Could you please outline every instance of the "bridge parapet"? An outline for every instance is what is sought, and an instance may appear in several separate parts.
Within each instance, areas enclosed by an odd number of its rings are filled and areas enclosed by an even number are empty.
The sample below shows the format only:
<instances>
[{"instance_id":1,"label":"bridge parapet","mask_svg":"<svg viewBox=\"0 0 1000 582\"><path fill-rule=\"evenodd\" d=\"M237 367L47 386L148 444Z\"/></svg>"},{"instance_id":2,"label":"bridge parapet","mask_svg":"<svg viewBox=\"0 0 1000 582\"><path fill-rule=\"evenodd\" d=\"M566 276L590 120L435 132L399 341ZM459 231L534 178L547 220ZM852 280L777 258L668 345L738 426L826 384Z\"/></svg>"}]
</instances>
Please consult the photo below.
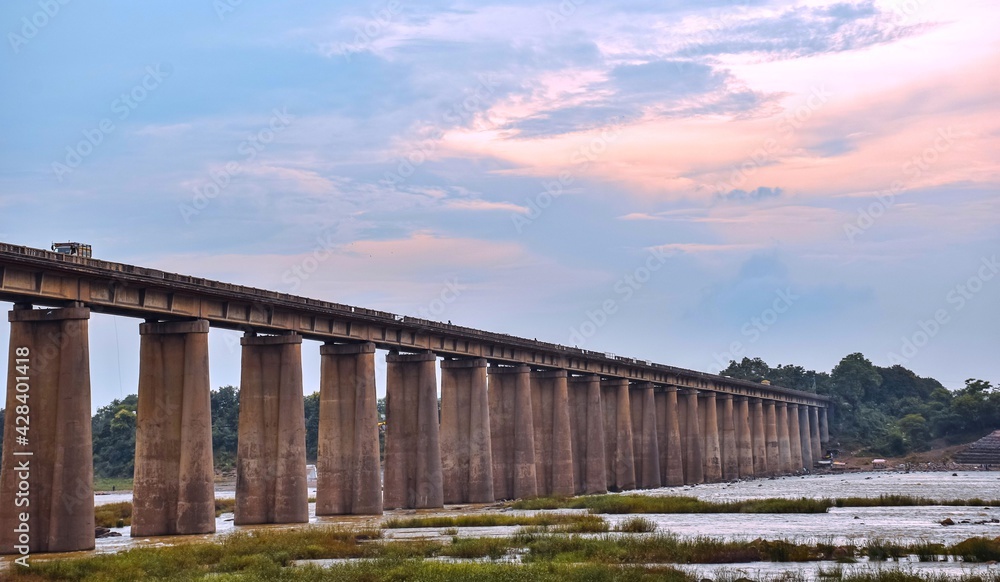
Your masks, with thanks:
<instances>
[{"instance_id":1,"label":"bridge parapet","mask_svg":"<svg viewBox=\"0 0 1000 582\"><path fill-rule=\"evenodd\" d=\"M631 358L369 309L119 263L0 243L0 300L62 307L76 301L98 312L134 317L168 319L205 319L214 327L262 333L297 333L307 339L329 342L373 342L377 347L411 353L431 350L442 356L487 358L491 362L514 364L650 382L659 387L670 385L825 407L830 406L828 397Z\"/></svg>"}]
</instances>

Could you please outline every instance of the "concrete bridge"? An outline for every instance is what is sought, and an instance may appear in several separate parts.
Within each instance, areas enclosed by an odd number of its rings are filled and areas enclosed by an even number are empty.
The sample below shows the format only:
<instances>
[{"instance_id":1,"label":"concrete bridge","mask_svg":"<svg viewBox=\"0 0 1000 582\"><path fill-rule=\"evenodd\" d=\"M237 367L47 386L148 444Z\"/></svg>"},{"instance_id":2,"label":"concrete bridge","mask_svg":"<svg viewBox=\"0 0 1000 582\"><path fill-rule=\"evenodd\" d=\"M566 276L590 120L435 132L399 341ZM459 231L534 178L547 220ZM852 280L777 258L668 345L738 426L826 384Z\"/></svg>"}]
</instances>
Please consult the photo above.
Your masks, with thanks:
<instances>
[{"instance_id":1,"label":"concrete bridge","mask_svg":"<svg viewBox=\"0 0 1000 582\"><path fill-rule=\"evenodd\" d=\"M813 466L828 438L828 398L629 358L132 266L0 243L0 301L13 302L0 497L0 553L75 551L94 548L88 320L92 311L142 319L132 534L138 536L211 533L215 528L208 341L211 327L243 330L235 522L239 524L296 523L308 520L301 352L304 341L322 342L316 515L379 514L385 509L438 507L544 495L566 495L672 486L789 473ZM374 357L376 349L386 349L388 405L384 481L380 476ZM441 411L437 405L440 369Z\"/></svg>"}]
</instances>

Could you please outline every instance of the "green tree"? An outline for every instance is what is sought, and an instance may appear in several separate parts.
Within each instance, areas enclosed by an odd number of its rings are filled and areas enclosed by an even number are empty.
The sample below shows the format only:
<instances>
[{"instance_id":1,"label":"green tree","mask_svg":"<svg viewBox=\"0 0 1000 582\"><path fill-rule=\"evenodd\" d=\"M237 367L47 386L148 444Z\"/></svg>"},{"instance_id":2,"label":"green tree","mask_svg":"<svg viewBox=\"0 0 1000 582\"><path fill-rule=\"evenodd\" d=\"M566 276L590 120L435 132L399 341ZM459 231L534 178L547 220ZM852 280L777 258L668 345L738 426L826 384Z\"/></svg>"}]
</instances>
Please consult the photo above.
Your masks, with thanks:
<instances>
[{"instance_id":1,"label":"green tree","mask_svg":"<svg viewBox=\"0 0 1000 582\"><path fill-rule=\"evenodd\" d=\"M319 405L320 401L318 392L305 396L304 402L305 412L306 448L307 461L314 463L318 457L318 439L319 417Z\"/></svg>"},{"instance_id":2,"label":"green tree","mask_svg":"<svg viewBox=\"0 0 1000 582\"><path fill-rule=\"evenodd\" d=\"M386 420L387 408L387 397L377 399L377 414L379 425L379 437L380 457L380 461L384 461L385 447L385 425L383 424Z\"/></svg>"},{"instance_id":3,"label":"green tree","mask_svg":"<svg viewBox=\"0 0 1000 582\"><path fill-rule=\"evenodd\" d=\"M738 364L735 360L731 360L728 367L724 370L720 372L720 375L757 382L767 379L771 371L769 365L760 358L752 358L744 357Z\"/></svg>"},{"instance_id":4,"label":"green tree","mask_svg":"<svg viewBox=\"0 0 1000 582\"><path fill-rule=\"evenodd\" d=\"M851 405L856 406L865 398L873 398L882 383L882 377L874 365L860 353L855 353L844 357L831 373L831 380L832 394L839 397Z\"/></svg>"},{"instance_id":5,"label":"green tree","mask_svg":"<svg viewBox=\"0 0 1000 582\"><path fill-rule=\"evenodd\" d=\"M239 388L230 385L211 391L212 438L213 442L213 456L216 469L221 470L231 470L235 465L237 453L238 441L239 411Z\"/></svg>"},{"instance_id":6,"label":"green tree","mask_svg":"<svg viewBox=\"0 0 1000 582\"><path fill-rule=\"evenodd\" d=\"M900 419L898 422L899 429L906 440L907 448L913 450L928 450L930 443L931 435L927 421L921 414L908 414Z\"/></svg>"},{"instance_id":7,"label":"green tree","mask_svg":"<svg viewBox=\"0 0 1000 582\"><path fill-rule=\"evenodd\" d=\"M134 471L137 395L131 394L120 400L116 399L99 409L92 419L92 433L95 476L114 478L132 478Z\"/></svg>"}]
</instances>

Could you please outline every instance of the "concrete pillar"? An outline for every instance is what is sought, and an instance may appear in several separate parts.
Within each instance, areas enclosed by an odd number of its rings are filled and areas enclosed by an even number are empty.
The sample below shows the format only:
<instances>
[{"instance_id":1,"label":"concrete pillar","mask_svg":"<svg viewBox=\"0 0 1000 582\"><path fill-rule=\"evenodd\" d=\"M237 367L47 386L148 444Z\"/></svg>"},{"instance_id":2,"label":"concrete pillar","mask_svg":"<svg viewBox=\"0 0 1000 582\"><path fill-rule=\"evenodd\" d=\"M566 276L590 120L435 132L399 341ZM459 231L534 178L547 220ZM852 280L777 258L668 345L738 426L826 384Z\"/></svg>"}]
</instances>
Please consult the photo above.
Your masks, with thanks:
<instances>
[{"instance_id":1,"label":"concrete pillar","mask_svg":"<svg viewBox=\"0 0 1000 582\"><path fill-rule=\"evenodd\" d=\"M564 369L553 371L533 371L530 376L532 396L537 491L540 496L571 496L575 493L568 395L567 373Z\"/></svg>"},{"instance_id":2,"label":"concrete pillar","mask_svg":"<svg viewBox=\"0 0 1000 582\"><path fill-rule=\"evenodd\" d=\"M736 432L736 423L733 396L729 394L720 394L717 399L718 409L722 417L720 430L721 440L722 475L725 480L734 480L739 478L738 456Z\"/></svg>"},{"instance_id":3,"label":"concrete pillar","mask_svg":"<svg viewBox=\"0 0 1000 582\"><path fill-rule=\"evenodd\" d=\"M386 509L408 508L422 509L443 507L443 481L439 442L439 424L435 353L427 351L418 354L404 355L391 353L387 355L387 396L386 439L383 504Z\"/></svg>"},{"instance_id":4,"label":"concrete pillar","mask_svg":"<svg viewBox=\"0 0 1000 582\"><path fill-rule=\"evenodd\" d=\"M753 464L752 440L750 420L750 410L748 398L743 396L735 398L735 409L734 413L736 428L737 468L740 477L749 477L754 475Z\"/></svg>"},{"instance_id":5,"label":"concrete pillar","mask_svg":"<svg viewBox=\"0 0 1000 582\"><path fill-rule=\"evenodd\" d=\"M530 369L527 365L509 366L491 365L488 370L492 457L493 463L494 495L497 500L537 497L532 401L530 379Z\"/></svg>"},{"instance_id":6,"label":"concrete pillar","mask_svg":"<svg viewBox=\"0 0 1000 582\"><path fill-rule=\"evenodd\" d=\"M826 448L830 441L828 411L828 407L822 407L819 411L819 417L820 435L821 443L824 449Z\"/></svg>"},{"instance_id":7,"label":"concrete pillar","mask_svg":"<svg viewBox=\"0 0 1000 582\"><path fill-rule=\"evenodd\" d=\"M679 486L684 484L684 460L678 414L678 408L677 387L669 386L664 390L655 393L658 445L660 458L661 484L665 486Z\"/></svg>"},{"instance_id":8,"label":"concrete pillar","mask_svg":"<svg viewBox=\"0 0 1000 582\"><path fill-rule=\"evenodd\" d=\"M684 451L684 474L685 484L698 484L704 482L704 467L702 450L703 446L701 433L699 407L699 391L691 389L684 392L685 407L683 417L682 444Z\"/></svg>"},{"instance_id":9,"label":"concrete pillar","mask_svg":"<svg viewBox=\"0 0 1000 582\"><path fill-rule=\"evenodd\" d=\"M630 400L628 379L623 378L602 379L602 400L604 407L605 450L608 490L617 491L634 489L636 485Z\"/></svg>"},{"instance_id":10,"label":"concrete pillar","mask_svg":"<svg viewBox=\"0 0 1000 582\"><path fill-rule=\"evenodd\" d=\"M316 497L316 515L379 515L383 513L377 401L375 374L375 343L324 345L320 348L321 364Z\"/></svg>"},{"instance_id":11,"label":"concrete pillar","mask_svg":"<svg viewBox=\"0 0 1000 582\"><path fill-rule=\"evenodd\" d=\"M722 467L720 437L716 392L705 392L699 405L704 412L703 438L704 442L704 480L709 483L722 481Z\"/></svg>"},{"instance_id":12,"label":"concrete pillar","mask_svg":"<svg viewBox=\"0 0 1000 582\"><path fill-rule=\"evenodd\" d=\"M205 320L183 322L144 323L140 325L140 352L135 463L133 493L132 537L215 533L215 507L208 346L209 323Z\"/></svg>"},{"instance_id":13,"label":"concrete pillar","mask_svg":"<svg viewBox=\"0 0 1000 582\"><path fill-rule=\"evenodd\" d=\"M653 383L644 382L634 385L630 394L631 415L633 434L633 454L636 483L637 488L644 489L659 488L661 483L659 445L657 429L656 406Z\"/></svg>"},{"instance_id":14,"label":"concrete pillar","mask_svg":"<svg viewBox=\"0 0 1000 582\"><path fill-rule=\"evenodd\" d=\"M813 449L811 439L811 434L809 416L809 407L805 405L800 405L798 410L801 447L802 465L808 471L812 471L814 468Z\"/></svg>"},{"instance_id":15,"label":"concrete pillar","mask_svg":"<svg viewBox=\"0 0 1000 582\"><path fill-rule=\"evenodd\" d=\"M769 474L766 439L764 404L762 399L753 397L751 405L751 434L753 461L753 474L756 476L764 476Z\"/></svg>"},{"instance_id":16,"label":"concrete pillar","mask_svg":"<svg viewBox=\"0 0 1000 582\"><path fill-rule=\"evenodd\" d=\"M785 474L792 472L794 470L792 461L789 429L790 429L788 410L787 403L783 402L776 403L778 438L779 460L778 466L780 473Z\"/></svg>"},{"instance_id":17,"label":"concrete pillar","mask_svg":"<svg viewBox=\"0 0 1000 582\"><path fill-rule=\"evenodd\" d=\"M600 377L595 375L568 377L568 391L570 406L570 422L576 494L607 493L607 482L603 420L603 409L601 397Z\"/></svg>"},{"instance_id":18,"label":"concrete pillar","mask_svg":"<svg viewBox=\"0 0 1000 582\"><path fill-rule=\"evenodd\" d=\"M277 523L306 523L309 517L306 467L305 434L301 355L302 336L290 334L275 336L246 336L241 338L242 356L239 404L239 432L236 471L237 475L234 525Z\"/></svg>"},{"instance_id":19,"label":"concrete pillar","mask_svg":"<svg viewBox=\"0 0 1000 582\"><path fill-rule=\"evenodd\" d=\"M93 474L88 326L90 310L84 307L32 310L30 305L18 304L9 313L10 335L2 462L0 474L0 554L19 554L89 550L95 548L93 496ZM25 540L17 529L28 529ZM27 496L23 496L22 482L27 486Z\"/></svg>"},{"instance_id":20,"label":"concrete pillar","mask_svg":"<svg viewBox=\"0 0 1000 582\"><path fill-rule=\"evenodd\" d=\"M441 365L442 380L441 415L441 454L444 503L450 504L471 503L490 503L494 502L489 409L487 386L487 362L485 358L442 360Z\"/></svg>"},{"instance_id":21,"label":"concrete pillar","mask_svg":"<svg viewBox=\"0 0 1000 582\"><path fill-rule=\"evenodd\" d=\"M809 406L809 416L810 438L813 449L813 461L817 462L823 458L823 450L821 440L819 421L819 411L817 406Z\"/></svg>"},{"instance_id":22,"label":"concrete pillar","mask_svg":"<svg viewBox=\"0 0 1000 582\"><path fill-rule=\"evenodd\" d=\"M777 404L774 400L768 400L764 402L765 414L765 440L766 454L767 474L771 476L782 474L786 471L786 466L782 464L781 446L779 436Z\"/></svg>"},{"instance_id":23,"label":"concrete pillar","mask_svg":"<svg viewBox=\"0 0 1000 582\"><path fill-rule=\"evenodd\" d=\"M789 437L791 460L791 468L792 472L800 472L804 468L804 464L799 417L799 408L797 404L788 404L789 433Z\"/></svg>"}]
</instances>

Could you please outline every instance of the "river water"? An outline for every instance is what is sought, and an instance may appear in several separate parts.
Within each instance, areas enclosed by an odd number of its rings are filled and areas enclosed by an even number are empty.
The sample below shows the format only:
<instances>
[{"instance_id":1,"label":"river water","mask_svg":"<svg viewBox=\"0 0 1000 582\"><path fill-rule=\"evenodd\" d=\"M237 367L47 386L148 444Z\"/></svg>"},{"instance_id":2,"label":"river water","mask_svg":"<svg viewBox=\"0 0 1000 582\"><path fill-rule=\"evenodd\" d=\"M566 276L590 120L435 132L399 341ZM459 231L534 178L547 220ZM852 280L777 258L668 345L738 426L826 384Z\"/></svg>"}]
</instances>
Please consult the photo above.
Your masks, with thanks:
<instances>
[{"instance_id":1,"label":"river water","mask_svg":"<svg viewBox=\"0 0 1000 582\"><path fill-rule=\"evenodd\" d=\"M899 542L933 542L950 544L975 536L1000 537L1000 516L1000 508L926 506L916 507L834 508L824 514L680 514L646 516L657 524L658 532L687 537L708 537L749 540L758 538L806 543L861 544L870 539L886 539ZM650 490L642 493L653 495L682 495L717 501L778 497L795 498L876 497L883 494L903 494L938 499L1000 499L1000 472L885 472L814 475ZM132 539L128 527L114 529L122 536L98 539L96 553L114 552L133 547L164 545L201 539L210 540L233 531L265 527L282 528L302 526L234 526L229 512L217 518L217 534L202 536L185 536ZM805 579L813 579L819 568L830 569L834 564L736 564L725 566L683 566L689 570L711 577L739 572L753 579L772 578L789 571L797 572ZM315 517L315 504L310 504L310 523L343 525L349 527L376 526L385 518L412 515L447 515L502 511L496 506L456 506L437 511L388 510L384 517ZM845 567L845 572L853 568L876 567L931 568L944 574L969 572L969 568L990 568L986 565L891 563L887 565L862 564ZM386 530L388 539L451 539L450 533L429 529ZM460 528L459 535L464 537L512 535L517 527L492 527L488 528ZM95 496L95 504L131 501L130 492ZM603 516L613 525L629 516ZM217 498L232 498L233 490L219 490ZM940 522L948 517L957 524L943 527Z\"/></svg>"}]
</instances>

